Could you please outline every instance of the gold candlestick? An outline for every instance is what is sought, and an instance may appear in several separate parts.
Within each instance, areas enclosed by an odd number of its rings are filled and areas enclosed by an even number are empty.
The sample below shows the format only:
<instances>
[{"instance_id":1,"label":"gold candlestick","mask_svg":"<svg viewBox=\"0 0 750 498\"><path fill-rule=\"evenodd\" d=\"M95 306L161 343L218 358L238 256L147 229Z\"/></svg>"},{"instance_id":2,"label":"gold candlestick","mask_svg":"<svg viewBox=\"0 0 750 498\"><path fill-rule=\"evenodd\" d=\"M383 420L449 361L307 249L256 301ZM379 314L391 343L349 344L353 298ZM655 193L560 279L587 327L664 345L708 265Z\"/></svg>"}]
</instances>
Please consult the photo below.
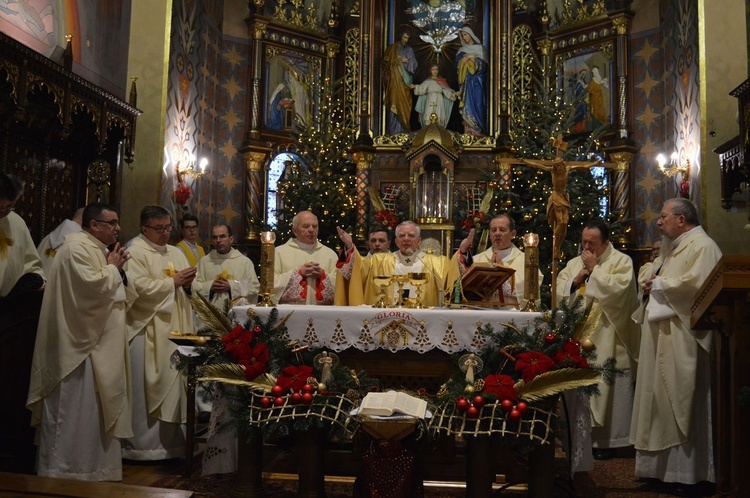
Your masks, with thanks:
<instances>
[{"instance_id":1,"label":"gold candlestick","mask_svg":"<svg viewBox=\"0 0 750 498\"><path fill-rule=\"evenodd\" d=\"M523 296L526 301L522 311L527 311L534 312L538 311L535 301L539 299L539 283L538 279L539 263L539 250L538 246L539 238L537 234L532 233L528 233L523 236L524 244L525 261L524 272L524 292Z\"/></svg>"},{"instance_id":2,"label":"gold candlestick","mask_svg":"<svg viewBox=\"0 0 750 498\"><path fill-rule=\"evenodd\" d=\"M260 302L257 306L269 307L274 305L271 299L273 293L274 283L275 241L276 237L273 231L261 232L261 251L260 274Z\"/></svg>"}]
</instances>

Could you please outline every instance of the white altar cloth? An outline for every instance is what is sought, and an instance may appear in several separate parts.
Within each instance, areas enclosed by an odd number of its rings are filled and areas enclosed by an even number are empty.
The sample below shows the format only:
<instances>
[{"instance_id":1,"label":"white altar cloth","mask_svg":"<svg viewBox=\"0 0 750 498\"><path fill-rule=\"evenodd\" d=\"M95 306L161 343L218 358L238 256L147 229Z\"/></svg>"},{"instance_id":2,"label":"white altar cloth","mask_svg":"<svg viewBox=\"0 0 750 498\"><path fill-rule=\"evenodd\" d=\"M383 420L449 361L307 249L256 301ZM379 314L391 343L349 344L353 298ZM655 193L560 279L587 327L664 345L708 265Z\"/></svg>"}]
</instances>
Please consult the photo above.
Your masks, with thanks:
<instances>
[{"instance_id":1,"label":"white altar cloth","mask_svg":"<svg viewBox=\"0 0 750 498\"><path fill-rule=\"evenodd\" d=\"M325 347L337 352L353 347L363 351L386 349L393 351L408 349L422 353L436 348L448 353L467 351L478 351L486 342L478 332L488 324L497 332L510 322L521 331L527 324L533 329L535 319L542 313L490 309L476 310L439 308L423 309L332 306L279 305L279 321L291 313L286 323L290 338L314 347ZM252 308L259 318L266 321L273 307L239 306L232 309L234 321L244 325L248 309Z\"/></svg>"}]
</instances>

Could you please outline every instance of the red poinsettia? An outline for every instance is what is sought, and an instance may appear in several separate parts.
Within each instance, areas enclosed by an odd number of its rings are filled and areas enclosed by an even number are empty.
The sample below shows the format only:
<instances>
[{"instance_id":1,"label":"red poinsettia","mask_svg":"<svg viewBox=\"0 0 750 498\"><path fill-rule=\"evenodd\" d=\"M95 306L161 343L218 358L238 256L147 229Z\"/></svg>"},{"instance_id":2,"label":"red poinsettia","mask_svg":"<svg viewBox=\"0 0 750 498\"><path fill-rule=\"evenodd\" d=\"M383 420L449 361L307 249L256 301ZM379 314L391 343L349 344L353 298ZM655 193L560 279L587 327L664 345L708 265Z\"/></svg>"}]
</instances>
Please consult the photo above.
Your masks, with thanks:
<instances>
[{"instance_id":1,"label":"red poinsettia","mask_svg":"<svg viewBox=\"0 0 750 498\"><path fill-rule=\"evenodd\" d=\"M284 393L290 391L296 392L300 391L307 382L308 377L312 376L313 368L305 365L301 365L298 367L290 365L284 368L281 374L278 378L276 384L283 388Z\"/></svg>"},{"instance_id":2,"label":"red poinsettia","mask_svg":"<svg viewBox=\"0 0 750 498\"><path fill-rule=\"evenodd\" d=\"M255 336L252 331L244 329L241 325L238 325L233 328L231 332L223 336L221 340L226 344L225 349L225 353L231 355L233 361L238 362L241 355L251 351L251 345Z\"/></svg>"},{"instance_id":3,"label":"red poinsettia","mask_svg":"<svg viewBox=\"0 0 750 498\"><path fill-rule=\"evenodd\" d=\"M375 215L375 221L379 224L383 226L388 229L393 230L397 227L400 222L398 218L392 210L384 209L376 212Z\"/></svg>"},{"instance_id":4,"label":"red poinsettia","mask_svg":"<svg viewBox=\"0 0 750 498\"><path fill-rule=\"evenodd\" d=\"M462 229L467 232L474 228L478 229L488 222L488 215L481 211L475 211L470 213L462 220L461 225Z\"/></svg>"},{"instance_id":5,"label":"red poinsettia","mask_svg":"<svg viewBox=\"0 0 750 498\"><path fill-rule=\"evenodd\" d=\"M549 356L537 351L528 351L517 355L515 369L520 372L525 382L529 382L538 375L545 373L555 367L555 364Z\"/></svg>"},{"instance_id":6,"label":"red poinsettia","mask_svg":"<svg viewBox=\"0 0 750 498\"><path fill-rule=\"evenodd\" d=\"M501 375L490 375L485 378L484 392L496 394L500 400L508 399L513 400L517 399L517 394L514 388L515 382L513 378L507 375L499 374Z\"/></svg>"},{"instance_id":7,"label":"red poinsettia","mask_svg":"<svg viewBox=\"0 0 750 498\"><path fill-rule=\"evenodd\" d=\"M180 182L177 187L175 191L175 199L178 204L185 205L189 199L191 194L190 190L184 183Z\"/></svg>"},{"instance_id":8,"label":"red poinsettia","mask_svg":"<svg viewBox=\"0 0 750 498\"><path fill-rule=\"evenodd\" d=\"M242 353L238 362L239 363L245 366L245 375L248 380L252 380L262 374L267 372L267 364L270 358L265 342L258 342L252 349Z\"/></svg>"},{"instance_id":9,"label":"red poinsettia","mask_svg":"<svg viewBox=\"0 0 750 498\"><path fill-rule=\"evenodd\" d=\"M562 346L564 347L556 352L554 360L557 364L568 363L578 368L588 368L589 366L587 360L580 355L580 348L577 342L568 341Z\"/></svg>"}]
</instances>

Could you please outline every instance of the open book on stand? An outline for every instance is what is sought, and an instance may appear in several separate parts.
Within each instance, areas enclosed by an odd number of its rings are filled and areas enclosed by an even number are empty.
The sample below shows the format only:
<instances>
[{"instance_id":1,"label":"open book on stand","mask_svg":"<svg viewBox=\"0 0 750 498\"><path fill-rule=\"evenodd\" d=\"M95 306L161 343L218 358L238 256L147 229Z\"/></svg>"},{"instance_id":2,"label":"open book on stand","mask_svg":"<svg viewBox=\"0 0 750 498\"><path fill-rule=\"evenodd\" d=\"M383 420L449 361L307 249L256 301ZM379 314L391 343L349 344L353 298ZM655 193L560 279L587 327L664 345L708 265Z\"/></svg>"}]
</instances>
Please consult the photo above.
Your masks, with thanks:
<instances>
[{"instance_id":1,"label":"open book on stand","mask_svg":"<svg viewBox=\"0 0 750 498\"><path fill-rule=\"evenodd\" d=\"M427 403L426 401L401 392L391 391L383 393L370 392L364 398L359 408L358 415L390 416L396 414L403 414L419 418L425 418Z\"/></svg>"}]
</instances>

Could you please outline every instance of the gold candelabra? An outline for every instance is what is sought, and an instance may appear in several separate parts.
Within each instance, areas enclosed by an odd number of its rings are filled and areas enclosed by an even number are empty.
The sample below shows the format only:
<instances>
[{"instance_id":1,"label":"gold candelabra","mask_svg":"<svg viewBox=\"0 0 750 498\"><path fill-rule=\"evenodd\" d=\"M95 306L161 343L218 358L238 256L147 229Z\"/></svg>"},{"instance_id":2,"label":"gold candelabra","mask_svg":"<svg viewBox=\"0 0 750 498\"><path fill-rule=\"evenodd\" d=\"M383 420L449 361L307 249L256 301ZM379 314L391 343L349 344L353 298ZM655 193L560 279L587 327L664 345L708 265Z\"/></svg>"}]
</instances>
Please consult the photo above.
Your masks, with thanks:
<instances>
[{"instance_id":1,"label":"gold candelabra","mask_svg":"<svg viewBox=\"0 0 750 498\"><path fill-rule=\"evenodd\" d=\"M273 295L274 283L275 243L276 237L275 232L271 231L261 232L261 251L260 274L260 302L258 306L267 307L274 306L271 297Z\"/></svg>"},{"instance_id":2,"label":"gold candelabra","mask_svg":"<svg viewBox=\"0 0 750 498\"><path fill-rule=\"evenodd\" d=\"M522 310L525 312L534 312L538 311L536 302L539 298L539 283L538 279L539 265L539 249L538 245L539 239L538 235L533 233L528 233L523 236L525 257L524 272L524 290L523 297L526 302Z\"/></svg>"},{"instance_id":3,"label":"gold candelabra","mask_svg":"<svg viewBox=\"0 0 750 498\"><path fill-rule=\"evenodd\" d=\"M681 175L681 180L679 183L679 192L681 197L689 199L690 175L691 164L689 159L684 157L680 158L680 156L677 152L673 152L670 157L668 166L665 154L659 154L656 159L660 170L666 177L671 178L679 174Z\"/></svg>"}]
</instances>

